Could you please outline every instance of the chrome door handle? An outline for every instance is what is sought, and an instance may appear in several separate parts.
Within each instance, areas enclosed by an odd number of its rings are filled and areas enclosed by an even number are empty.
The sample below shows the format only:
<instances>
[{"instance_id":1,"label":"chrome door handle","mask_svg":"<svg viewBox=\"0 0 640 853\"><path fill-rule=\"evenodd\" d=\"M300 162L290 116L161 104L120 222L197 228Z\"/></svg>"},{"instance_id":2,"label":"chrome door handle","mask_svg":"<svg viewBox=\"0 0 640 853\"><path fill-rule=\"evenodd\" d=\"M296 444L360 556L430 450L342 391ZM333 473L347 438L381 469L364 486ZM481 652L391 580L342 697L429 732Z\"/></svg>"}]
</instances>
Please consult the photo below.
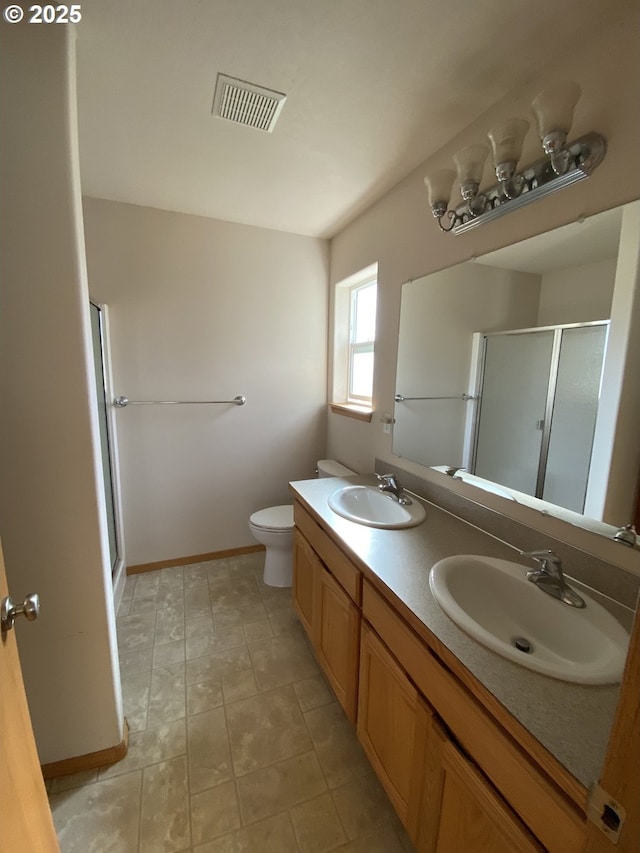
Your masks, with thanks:
<instances>
[{"instance_id":1,"label":"chrome door handle","mask_svg":"<svg viewBox=\"0 0 640 853\"><path fill-rule=\"evenodd\" d=\"M14 605L11 598L8 596L2 599L0 603L0 626L3 633L12 629L17 616L22 615L29 621L34 621L39 616L40 605L39 596L36 592L26 596L21 605Z\"/></svg>"}]
</instances>

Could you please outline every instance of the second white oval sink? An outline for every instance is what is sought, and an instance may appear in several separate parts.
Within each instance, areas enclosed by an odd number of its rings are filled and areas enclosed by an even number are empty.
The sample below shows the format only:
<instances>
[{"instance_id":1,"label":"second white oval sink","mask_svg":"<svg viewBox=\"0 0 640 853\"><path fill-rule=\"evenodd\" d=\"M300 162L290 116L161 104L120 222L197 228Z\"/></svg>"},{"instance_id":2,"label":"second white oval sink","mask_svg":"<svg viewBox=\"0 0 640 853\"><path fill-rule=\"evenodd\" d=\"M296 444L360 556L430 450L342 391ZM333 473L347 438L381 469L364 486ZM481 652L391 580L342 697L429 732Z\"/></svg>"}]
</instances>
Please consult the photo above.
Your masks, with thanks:
<instances>
[{"instance_id":1,"label":"second white oval sink","mask_svg":"<svg viewBox=\"0 0 640 853\"><path fill-rule=\"evenodd\" d=\"M626 631L610 613L580 590L586 606L581 610L549 596L526 578L527 570L524 566L508 561L480 556L462 555L445 558L434 565L429 576L430 586L434 596L447 615L466 633L490 649L527 668L566 681L585 684L611 684L620 681L625 663L629 637Z\"/></svg>"},{"instance_id":2,"label":"second white oval sink","mask_svg":"<svg viewBox=\"0 0 640 853\"><path fill-rule=\"evenodd\" d=\"M422 522L426 516L425 508L415 499L408 505L401 504L389 494L385 493L374 487L358 485L344 487L335 491L328 497L327 501L330 508L339 515L351 521L372 527L388 529L406 528L416 526Z\"/></svg>"}]
</instances>

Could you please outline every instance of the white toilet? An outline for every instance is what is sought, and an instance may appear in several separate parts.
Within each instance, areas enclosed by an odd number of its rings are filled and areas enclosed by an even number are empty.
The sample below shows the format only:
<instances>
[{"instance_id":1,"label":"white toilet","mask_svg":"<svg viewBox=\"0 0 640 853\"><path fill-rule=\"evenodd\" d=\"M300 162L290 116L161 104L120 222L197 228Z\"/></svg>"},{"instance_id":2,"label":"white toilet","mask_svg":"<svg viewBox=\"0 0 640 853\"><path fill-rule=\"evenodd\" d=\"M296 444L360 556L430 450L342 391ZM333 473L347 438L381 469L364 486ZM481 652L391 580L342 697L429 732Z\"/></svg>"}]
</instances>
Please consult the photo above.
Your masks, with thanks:
<instances>
[{"instance_id":1,"label":"white toilet","mask_svg":"<svg viewBox=\"0 0 640 853\"><path fill-rule=\"evenodd\" d=\"M281 505L260 510L250 515L249 524L251 532L255 539L266 547L266 551L263 580L266 585L283 588L292 586L292 554L294 521L292 505ZM334 460L320 460L317 464L318 477L350 476L356 473Z\"/></svg>"}]
</instances>

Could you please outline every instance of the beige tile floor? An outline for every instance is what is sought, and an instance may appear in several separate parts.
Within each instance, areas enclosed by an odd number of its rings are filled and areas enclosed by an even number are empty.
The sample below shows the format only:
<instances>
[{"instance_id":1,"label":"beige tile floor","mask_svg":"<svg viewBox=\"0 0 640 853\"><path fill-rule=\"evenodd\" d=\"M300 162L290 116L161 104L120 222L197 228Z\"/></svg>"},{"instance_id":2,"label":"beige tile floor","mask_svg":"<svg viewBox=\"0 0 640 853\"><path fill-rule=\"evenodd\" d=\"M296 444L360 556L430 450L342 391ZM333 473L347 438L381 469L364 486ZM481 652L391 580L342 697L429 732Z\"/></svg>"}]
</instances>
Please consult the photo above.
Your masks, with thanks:
<instances>
[{"instance_id":1,"label":"beige tile floor","mask_svg":"<svg viewBox=\"0 0 640 853\"><path fill-rule=\"evenodd\" d=\"M189 566L165 569L128 578L117 621L125 711L130 727L129 754L115 766L54 780L49 786L50 802L63 853L370 853L410 853L413 849L362 752L354 732L324 680L291 605L291 591L268 588L261 581L263 554L253 554Z\"/></svg>"}]
</instances>

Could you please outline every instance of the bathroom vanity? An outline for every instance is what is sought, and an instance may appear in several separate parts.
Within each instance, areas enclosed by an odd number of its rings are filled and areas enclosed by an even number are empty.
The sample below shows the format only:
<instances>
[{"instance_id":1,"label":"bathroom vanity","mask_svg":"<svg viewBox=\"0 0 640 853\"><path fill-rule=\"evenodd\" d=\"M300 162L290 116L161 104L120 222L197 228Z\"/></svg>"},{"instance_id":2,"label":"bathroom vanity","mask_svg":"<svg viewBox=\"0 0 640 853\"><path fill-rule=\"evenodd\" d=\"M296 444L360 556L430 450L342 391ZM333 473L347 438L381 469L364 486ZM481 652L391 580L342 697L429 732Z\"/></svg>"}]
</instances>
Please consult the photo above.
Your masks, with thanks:
<instances>
[{"instance_id":1,"label":"bathroom vanity","mask_svg":"<svg viewBox=\"0 0 640 853\"><path fill-rule=\"evenodd\" d=\"M619 692L619 685L592 686L571 684L533 672L489 651L467 636L443 613L429 589L429 568L440 559L455 554L478 554L517 561L514 549L428 503L426 520L420 526L404 530L380 530L343 520L328 507L327 498L340 485L374 480L365 478L299 481L291 484L295 499L293 602L323 670L348 718L356 727L362 746L419 853L449 853L456 851L581 853L585 848L587 787L600 777Z\"/></svg>"}]
</instances>

